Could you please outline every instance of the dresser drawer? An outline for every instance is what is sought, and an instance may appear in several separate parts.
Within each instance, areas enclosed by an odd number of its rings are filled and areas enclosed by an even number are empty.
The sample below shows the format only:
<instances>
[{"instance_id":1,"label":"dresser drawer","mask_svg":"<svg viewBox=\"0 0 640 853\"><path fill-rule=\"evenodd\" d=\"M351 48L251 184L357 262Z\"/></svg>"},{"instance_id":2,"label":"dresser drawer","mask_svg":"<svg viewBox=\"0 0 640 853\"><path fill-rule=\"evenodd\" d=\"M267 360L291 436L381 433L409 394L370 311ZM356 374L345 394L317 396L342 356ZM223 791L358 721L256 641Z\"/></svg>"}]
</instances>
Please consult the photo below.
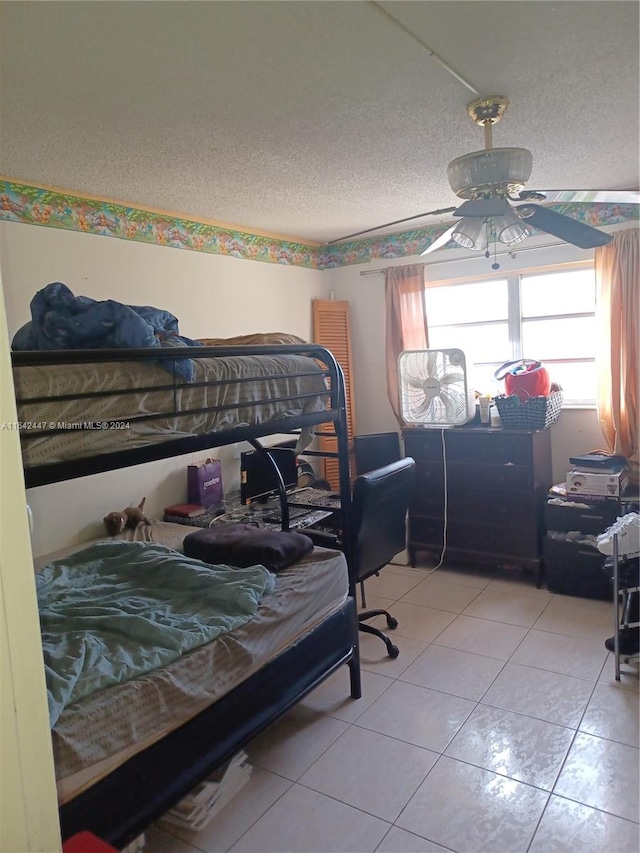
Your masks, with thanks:
<instances>
[{"instance_id":1,"label":"dresser drawer","mask_svg":"<svg viewBox=\"0 0 640 853\"><path fill-rule=\"evenodd\" d=\"M538 529L534 524L521 524L517 526L506 526L491 524L479 520L450 517L447 526L446 536L448 548L456 551L492 555L495 561L536 560L539 555ZM443 533L444 527L442 519L411 516L409 523L409 545L430 547L434 551L442 548L444 539Z\"/></svg>"},{"instance_id":2,"label":"dresser drawer","mask_svg":"<svg viewBox=\"0 0 640 853\"><path fill-rule=\"evenodd\" d=\"M446 470L442 463L426 462L419 459L416 463L416 476L414 492L418 501L422 495L442 500L446 481L446 486L449 496L471 493L476 495L476 501L491 501L496 497L524 494L532 495L534 491L534 479L532 469L526 466L510 463L498 465L486 463L471 464L451 462L446 465Z\"/></svg>"},{"instance_id":3,"label":"dresser drawer","mask_svg":"<svg viewBox=\"0 0 640 853\"><path fill-rule=\"evenodd\" d=\"M504 496L495 493L483 495L483 499L479 500L478 493L456 488L449 490L447 505L448 513L450 518L472 519L479 522L500 525L504 527L519 526L538 516L536 512L535 497L530 491L525 491L521 494L511 494ZM419 515L442 519L444 515L444 503L442 491L415 490L410 511Z\"/></svg>"},{"instance_id":4,"label":"dresser drawer","mask_svg":"<svg viewBox=\"0 0 640 853\"><path fill-rule=\"evenodd\" d=\"M602 533L612 524L621 513L620 504L616 501L597 503L591 508L581 508L547 503L545 507L545 513L546 529L564 532L569 531L576 531L596 535Z\"/></svg>"},{"instance_id":5,"label":"dresser drawer","mask_svg":"<svg viewBox=\"0 0 640 853\"><path fill-rule=\"evenodd\" d=\"M408 430L403 431L406 454L417 459L443 462L443 435L444 437L444 454L449 462L501 464L509 463L532 466L532 437L530 433L505 432L500 430L488 431L450 428L445 430L436 429Z\"/></svg>"},{"instance_id":6,"label":"dresser drawer","mask_svg":"<svg viewBox=\"0 0 640 853\"><path fill-rule=\"evenodd\" d=\"M532 446L530 434L507 433L495 431L475 434L470 441L468 435L457 434L454 430L446 436L445 445L447 459L453 462L476 463L481 462L485 464L498 465L512 464L531 467L532 463Z\"/></svg>"},{"instance_id":7,"label":"dresser drawer","mask_svg":"<svg viewBox=\"0 0 640 853\"><path fill-rule=\"evenodd\" d=\"M445 472L442 463L436 462L432 462L416 459L416 470L414 490L416 494L423 492L442 496L445 482Z\"/></svg>"},{"instance_id":8,"label":"dresser drawer","mask_svg":"<svg viewBox=\"0 0 640 853\"><path fill-rule=\"evenodd\" d=\"M406 455L411 456L417 461L421 460L442 462L442 436L443 430L437 429L405 429L403 432L404 446Z\"/></svg>"},{"instance_id":9,"label":"dresser drawer","mask_svg":"<svg viewBox=\"0 0 640 853\"><path fill-rule=\"evenodd\" d=\"M612 600L612 584L603 570L605 556L595 549L583 544L552 539L546 537L543 544L543 554L547 587L551 592L578 597Z\"/></svg>"},{"instance_id":10,"label":"dresser drawer","mask_svg":"<svg viewBox=\"0 0 640 853\"><path fill-rule=\"evenodd\" d=\"M461 492L466 493L474 493L477 500L490 502L498 498L521 494L533 495L534 491L533 471L530 467L514 463L492 464L483 461L477 464L453 463L447 466L447 481L449 494L453 495Z\"/></svg>"}]
</instances>

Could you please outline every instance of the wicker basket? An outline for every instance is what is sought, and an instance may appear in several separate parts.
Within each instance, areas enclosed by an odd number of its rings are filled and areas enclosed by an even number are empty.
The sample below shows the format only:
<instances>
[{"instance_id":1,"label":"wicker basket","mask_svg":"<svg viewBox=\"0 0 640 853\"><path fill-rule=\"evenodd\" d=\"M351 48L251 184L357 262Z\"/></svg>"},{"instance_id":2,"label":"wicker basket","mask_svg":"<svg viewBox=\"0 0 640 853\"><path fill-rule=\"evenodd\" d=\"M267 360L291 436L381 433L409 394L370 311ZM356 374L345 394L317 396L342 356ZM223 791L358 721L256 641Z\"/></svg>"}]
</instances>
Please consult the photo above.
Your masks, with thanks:
<instances>
[{"instance_id":1,"label":"wicker basket","mask_svg":"<svg viewBox=\"0 0 640 853\"><path fill-rule=\"evenodd\" d=\"M507 396L503 395L495 396L493 400L498 410L502 425L509 428L532 429L545 429L557 421L560 415L563 399L562 391L552 391L548 397L533 397L522 403L517 395Z\"/></svg>"}]
</instances>

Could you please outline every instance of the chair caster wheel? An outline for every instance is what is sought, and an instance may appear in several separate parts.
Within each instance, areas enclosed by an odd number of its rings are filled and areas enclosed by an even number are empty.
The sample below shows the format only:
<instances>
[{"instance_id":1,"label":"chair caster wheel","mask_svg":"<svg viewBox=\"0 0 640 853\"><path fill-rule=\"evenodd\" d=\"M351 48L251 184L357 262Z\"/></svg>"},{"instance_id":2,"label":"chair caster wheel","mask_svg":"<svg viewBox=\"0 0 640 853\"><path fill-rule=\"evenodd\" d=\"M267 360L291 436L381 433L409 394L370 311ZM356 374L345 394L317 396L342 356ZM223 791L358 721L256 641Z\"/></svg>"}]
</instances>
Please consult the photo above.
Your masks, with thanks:
<instances>
[{"instance_id":1,"label":"chair caster wheel","mask_svg":"<svg viewBox=\"0 0 640 853\"><path fill-rule=\"evenodd\" d=\"M387 625L389 629L393 629L397 628L398 624L398 620L391 616L387 616Z\"/></svg>"},{"instance_id":2,"label":"chair caster wheel","mask_svg":"<svg viewBox=\"0 0 640 853\"><path fill-rule=\"evenodd\" d=\"M394 659L398 657L399 655L399 650L397 646L393 645L392 645L388 647L388 654L390 658Z\"/></svg>"}]
</instances>

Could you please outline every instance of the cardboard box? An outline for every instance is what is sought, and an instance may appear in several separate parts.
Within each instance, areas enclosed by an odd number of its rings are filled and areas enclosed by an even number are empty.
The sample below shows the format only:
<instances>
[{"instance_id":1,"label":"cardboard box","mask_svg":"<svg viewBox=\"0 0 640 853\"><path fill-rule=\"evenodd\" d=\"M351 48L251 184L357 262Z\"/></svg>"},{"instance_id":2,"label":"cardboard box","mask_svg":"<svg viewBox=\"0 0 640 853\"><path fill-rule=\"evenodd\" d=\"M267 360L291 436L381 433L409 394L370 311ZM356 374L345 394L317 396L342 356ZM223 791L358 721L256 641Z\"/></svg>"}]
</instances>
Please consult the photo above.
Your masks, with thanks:
<instances>
[{"instance_id":1,"label":"cardboard box","mask_svg":"<svg viewBox=\"0 0 640 853\"><path fill-rule=\"evenodd\" d=\"M619 497L627 484L627 472L623 471L615 473L596 473L577 471L569 471L566 476L566 484L567 494L577 494Z\"/></svg>"}]
</instances>

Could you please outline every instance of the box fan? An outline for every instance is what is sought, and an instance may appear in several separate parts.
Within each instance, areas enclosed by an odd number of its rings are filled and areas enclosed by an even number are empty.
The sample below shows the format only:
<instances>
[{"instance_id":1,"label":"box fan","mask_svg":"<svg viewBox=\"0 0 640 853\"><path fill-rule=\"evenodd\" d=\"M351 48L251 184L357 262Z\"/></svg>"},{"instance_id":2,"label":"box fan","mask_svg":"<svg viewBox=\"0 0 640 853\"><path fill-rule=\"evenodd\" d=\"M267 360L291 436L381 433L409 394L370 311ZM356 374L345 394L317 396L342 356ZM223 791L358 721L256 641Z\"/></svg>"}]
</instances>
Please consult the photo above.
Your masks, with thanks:
<instances>
[{"instance_id":1,"label":"box fan","mask_svg":"<svg viewBox=\"0 0 640 853\"><path fill-rule=\"evenodd\" d=\"M468 388L465 354L458 348L447 349L430 349L401 352L398 359L400 406L401 416L405 424L439 428L466 424L475 416L475 394Z\"/></svg>"}]
</instances>

